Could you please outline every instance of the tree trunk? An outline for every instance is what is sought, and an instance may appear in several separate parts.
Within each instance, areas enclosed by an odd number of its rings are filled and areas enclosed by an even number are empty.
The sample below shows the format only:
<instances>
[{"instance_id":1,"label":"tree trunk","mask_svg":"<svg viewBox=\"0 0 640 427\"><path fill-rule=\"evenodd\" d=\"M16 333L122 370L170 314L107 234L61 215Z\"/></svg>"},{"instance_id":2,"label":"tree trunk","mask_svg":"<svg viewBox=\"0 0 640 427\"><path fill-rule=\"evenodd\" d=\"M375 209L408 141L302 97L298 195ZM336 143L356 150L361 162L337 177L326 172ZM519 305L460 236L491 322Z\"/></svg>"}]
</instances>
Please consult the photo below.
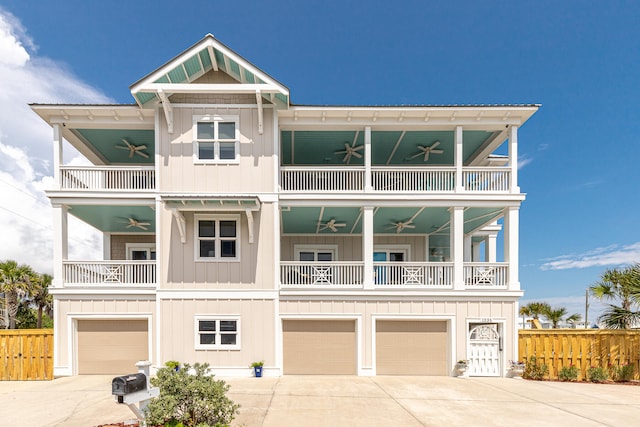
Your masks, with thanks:
<instances>
[{"instance_id":1,"label":"tree trunk","mask_svg":"<svg viewBox=\"0 0 640 427\"><path fill-rule=\"evenodd\" d=\"M40 329L42 328L42 321L43 313L43 309L40 305L38 308L37 319L37 328Z\"/></svg>"},{"instance_id":2,"label":"tree trunk","mask_svg":"<svg viewBox=\"0 0 640 427\"><path fill-rule=\"evenodd\" d=\"M16 329L16 317L18 310L18 297L17 292L12 290L7 293L7 307L6 307L9 320L9 329Z\"/></svg>"}]
</instances>

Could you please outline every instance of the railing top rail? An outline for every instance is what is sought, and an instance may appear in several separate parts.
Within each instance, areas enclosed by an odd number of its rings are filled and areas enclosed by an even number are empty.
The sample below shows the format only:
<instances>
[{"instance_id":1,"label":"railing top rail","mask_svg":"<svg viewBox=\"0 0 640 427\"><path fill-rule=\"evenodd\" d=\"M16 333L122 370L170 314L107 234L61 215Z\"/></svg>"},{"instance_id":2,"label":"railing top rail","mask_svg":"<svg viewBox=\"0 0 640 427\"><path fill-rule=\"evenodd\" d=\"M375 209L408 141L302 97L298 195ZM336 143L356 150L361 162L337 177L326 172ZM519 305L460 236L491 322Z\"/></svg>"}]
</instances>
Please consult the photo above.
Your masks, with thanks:
<instances>
[{"instance_id":1,"label":"railing top rail","mask_svg":"<svg viewBox=\"0 0 640 427\"><path fill-rule=\"evenodd\" d=\"M434 170L455 172L456 167L452 166L372 166L372 171L434 171Z\"/></svg>"},{"instance_id":2,"label":"railing top rail","mask_svg":"<svg viewBox=\"0 0 640 427\"><path fill-rule=\"evenodd\" d=\"M366 167L362 166L322 166L281 166L280 169L282 171L364 171Z\"/></svg>"},{"instance_id":3,"label":"railing top rail","mask_svg":"<svg viewBox=\"0 0 640 427\"><path fill-rule=\"evenodd\" d=\"M280 261L280 265L293 265L298 266L302 265L303 266L307 265L311 266L320 265L327 265L338 266L342 265L346 266L357 265L363 265L365 261L325 261L319 262L297 261Z\"/></svg>"},{"instance_id":4,"label":"railing top rail","mask_svg":"<svg viewBox=\"0 0 640 427\"><path fill-rule=\"evenodd\" d=\"M75 260L71 261L67 260L68 261L63 261L63 265L110 265L114 264L139 265L154 265L158 262L155 260L101 260L79 261Z\"/></svg>"},{"instance_id":5,"label":"railing top rail","mask_svg":"<svg viewBox=\"0 0 640 427\"><path fill-rule=\"evenodd\" d=\"M497 266L507 266L510 264L506 262L464 262L463 264L464 266L473 267L478 267Z\"/></svg>"},{"instance_id":6,"label":"railing top rail","mask_svg":"<svg viewBox=\"0 0 640 427\"><path fill-rule=\"evenodd\" d=\"M490 171L494 171L507 172L511 171L509 166L480 166L470 167L466 166L464 167L463 168L463 172L474 171L472 172Z\"/></svg>"},{"instance_id":7,"label":"railing top rail","mask_svg":"<svg viewBox=\"0 0 640 427\"><path fill-rule=\"evenodd\" d=\"M156 166L133 166L129 165L115 166L81 166L63 165L59 167L62 170L83 170L88 171L111 170L145 170L154 171Z\"/></svg>"}]
</instances>

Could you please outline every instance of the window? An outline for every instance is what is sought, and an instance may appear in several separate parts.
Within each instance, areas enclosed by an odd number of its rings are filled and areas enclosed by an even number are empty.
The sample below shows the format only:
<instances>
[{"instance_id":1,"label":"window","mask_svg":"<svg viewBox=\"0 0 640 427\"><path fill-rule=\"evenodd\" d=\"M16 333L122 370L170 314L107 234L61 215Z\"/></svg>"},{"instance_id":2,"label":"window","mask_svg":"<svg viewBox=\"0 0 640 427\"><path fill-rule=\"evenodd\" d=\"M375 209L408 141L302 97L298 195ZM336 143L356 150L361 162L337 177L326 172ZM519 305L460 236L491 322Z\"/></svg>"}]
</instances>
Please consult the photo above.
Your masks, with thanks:
<instances>
[{"instance_id":1,"label":"window","mask_svg":"<svg viewBox=\"0 0 640 427\"><path fill-rule=\"evenodd\" d=\"M195 348L204 350L209 349L240 349L240 321L239 316L196 316L195 321Z\"/></svg>"},{"instance_id":2,"label":"window","mask_svg":"<svg viewBox=\"0 0 640 427\"><path fill-rule=\"evenodd\" d=\"M240 223L239 216L235 215L222 216L214 215L196 215L195 220L195 234L196 238L195 257L197 261L239 261Z\"/></svg>"},{"instance_id":3,"label":"window","mask_svg":"<svg viewBox=\"0 0 640 427\"><path fill-rule=\"evenodd\" d=\"M337 245L294 245L294 251L296 256L296 260L310 262L330 262L335 260L337 252Z\"/></svg>"},{"instance_id":4,"label":"window","mask_svg":"<svg viewBox=\"0 0 640 427\"><path fill-rule=\"evenodd\" d=\"M239 162L239 120L238 116L227 116L209 115L194 117L193 129L194 139L194 163L235 163Z\"/></svg>"}]
</instances>

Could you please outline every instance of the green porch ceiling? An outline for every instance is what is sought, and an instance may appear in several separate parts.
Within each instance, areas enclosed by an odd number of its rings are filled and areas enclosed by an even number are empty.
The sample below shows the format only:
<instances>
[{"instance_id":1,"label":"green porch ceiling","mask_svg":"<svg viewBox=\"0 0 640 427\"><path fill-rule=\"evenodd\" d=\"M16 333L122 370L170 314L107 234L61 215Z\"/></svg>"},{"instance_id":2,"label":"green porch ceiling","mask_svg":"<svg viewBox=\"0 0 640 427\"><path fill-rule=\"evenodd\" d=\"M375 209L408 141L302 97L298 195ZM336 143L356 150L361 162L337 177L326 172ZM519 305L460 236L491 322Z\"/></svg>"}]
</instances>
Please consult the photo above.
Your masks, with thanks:
<instances>
[{"instance_id":1,"label":"green porch ceiling","mask_svg":"<svg viewBox=\"0 0 640 427\"><path fill-rule=\"evenodd\" d=\"M399 165L454 165L454 131L372 131L371 140L372 166ZM345 144L354 147L362 146L364 142L364 131L299 131L283 130L281 134L281 154L282 164L286 166L303 165L345 165ZM465 164L483 145L493 134L492 132L478 131L463 131L463 160ZM364 164L364 157L351 156L348 165L360 166ZM431 147L435 150L442 150L442 153L431 152L425 162L424 153L419 147ZM364 155L364 150L360 149L358 153Z\"/></svg>"},{"instance_id":2,"label":"green porch ceiling","mask_svg":"<svg viewBox=\"0 0 640 427\"><path fill-rule=\"evenodd\" d=\"M92 226L102 232L117 233L155 233L155 211L149 206L107 206L85 205L71 205L69 208L69 213L84 222ZM142 223L149 223L149 226L144 226L147 230L135 226L131 226L130 218Z\"/></svg>"},{"instance_id":3,"label":"green porch ceiling","mask_svg":"<svg viewBox=\"0 0 640 427\"><path fill-rule=\"evenodd\" d=\"M154 130L114 129L73 129L72 131L81 139L100 157L108 164L132 165L141 164L150 165L154 163L155 145ZM130 158L130 151L123 140L127 140L132 145L138 147L143 145L147 147L139 152L148 155L148 158L136 153Z\"/></svg>"}]
</instances>

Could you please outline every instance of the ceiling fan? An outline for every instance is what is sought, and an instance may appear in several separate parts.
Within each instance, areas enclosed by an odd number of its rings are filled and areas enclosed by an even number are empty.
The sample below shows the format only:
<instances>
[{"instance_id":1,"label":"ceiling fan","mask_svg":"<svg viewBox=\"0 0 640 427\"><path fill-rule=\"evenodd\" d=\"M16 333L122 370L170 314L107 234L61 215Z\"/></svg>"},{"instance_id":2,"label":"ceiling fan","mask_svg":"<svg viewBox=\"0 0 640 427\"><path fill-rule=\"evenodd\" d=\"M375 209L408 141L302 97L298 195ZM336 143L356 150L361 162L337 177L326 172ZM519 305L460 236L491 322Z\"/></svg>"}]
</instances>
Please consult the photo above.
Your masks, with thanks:
<instances>
[{"instance_id":1,"label":"ceiling fan","mask_svg":"<svg viewBox=\"0 0 640 427\"><path fill-rule=\"evenodd\" d=\"M345 227L347 225L344 223L338 223L337 224L336 219L332 219L327 222L323 224L321 222L319 230L317 231L322 231L328 229L332 231L333 232L338 232L337 228L341 227Z\"/></svg>"},{"instance_id":2,"label":"ceiling fan","mask_svg":"<svg viewBox=\"0 0 640 427\"><path fill-rule=\"evenodd\" d=\"M424 160L425 162L429 160L429 153L438 154L443 154L445 150L439 149L435 149L440 145L440 141L436 141L430 146L419 146L417 147L420 152L408 158L410 160L420 156L424 156Z\"/></svg>"},{"instance_id":3,"label":"ceiling fan","mask_svg":"<svg viewBox=\"0 0 640 427\"><path fill-rule=\"evenodd\" d=\"M395 228L397 234L401 232L405 229L413 229L417 226L413 225L412 226L413 220L410 219L406 221L401 221L393 222L391 223L391 227L386 228L389 229L393 229Z\"/></svg>"},{"instance_id":4,"label":"ceiling fan","mask_svg":"<svg viewBox=\"0 0 640 427\"><path fill-rule=\"evenodd\" d=\"M348 142L344 142L344 150L334 152L334 154L345 154L345 155L342 161L348 165L352 157L362 158L362 154L357 152L364 148L364 145L356 146L357 142L355 140L350 146Z\"/></svg>"},{"instance_id":5,"label":"ceiling fan","mask_svg":"<svg viewBox=\"0 0 640 427\"><path fill-rule=\"evenodd\" d=\"M147 226L148 226L152 225L148 222L144 222L144 220L140 221L130 217L126 219L128 220L122 222L128 224L125 228L130 228L135 227L139 228L143 230L148 230Z\"/></svg>"},{"instance_id":6,"label":"ceiling fan","mask_svg":"<svg viewBox=\"0 0 640 427\"><path fill-rule=\"evenodd\" d=\"M131 158L136 154L137 154L145 158L149 158L148 154L142 151L146 149L148 147L145 145L141 145L137 146L133 144L131 144L125 137L121 140L124 142L125 146L116 145L115 148L127 150L129 150L129 158Z\"/></svg>"}]
</instances>

